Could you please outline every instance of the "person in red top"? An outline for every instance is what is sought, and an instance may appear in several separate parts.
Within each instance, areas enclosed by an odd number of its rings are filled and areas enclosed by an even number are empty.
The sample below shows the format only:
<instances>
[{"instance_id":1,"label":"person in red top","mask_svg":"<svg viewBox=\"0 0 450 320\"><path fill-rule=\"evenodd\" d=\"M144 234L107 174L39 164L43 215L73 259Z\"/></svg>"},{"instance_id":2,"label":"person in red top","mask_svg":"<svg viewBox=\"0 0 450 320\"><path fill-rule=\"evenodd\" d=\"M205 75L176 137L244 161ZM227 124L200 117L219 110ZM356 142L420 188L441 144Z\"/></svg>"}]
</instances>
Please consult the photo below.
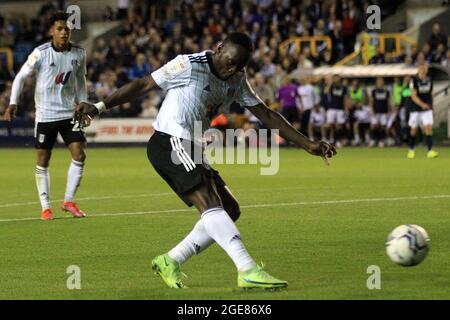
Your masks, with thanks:
<instances>
[{"instance_id":1,"label":"person in red top","mask_svg":"<svg viewBox=\"0 0 450 320\"><path fill-rule=\"evenodd\" d=\"M353 51L355 36L355 20L349 16L349 13L346 9L343 13L342 26L342 33L343 35L345 52L348 53Z\"/></svg>"}]
</instances>

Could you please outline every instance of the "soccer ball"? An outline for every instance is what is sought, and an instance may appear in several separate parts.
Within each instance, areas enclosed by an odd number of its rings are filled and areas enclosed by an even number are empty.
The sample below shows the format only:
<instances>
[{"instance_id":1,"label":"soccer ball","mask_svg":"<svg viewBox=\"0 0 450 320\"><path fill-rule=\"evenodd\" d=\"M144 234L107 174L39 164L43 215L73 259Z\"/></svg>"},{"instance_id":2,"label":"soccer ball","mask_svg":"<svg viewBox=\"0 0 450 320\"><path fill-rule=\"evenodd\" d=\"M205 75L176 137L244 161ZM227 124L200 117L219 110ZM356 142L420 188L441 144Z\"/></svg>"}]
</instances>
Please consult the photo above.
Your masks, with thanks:
<instances>
[{"instance_id":1,"label":"soccer ball","mask_svg":"<svg viewBox=\"0 0 450 320\"><path fill-rule=\"evenodd\" d=\"M429 245L430 240L428 234L425 229L417 225L410 224L406 225L401 225L395 228L389 235L386 242L386 250L387 254L392 261L403 266L415 266L422 262L428 254L430 243Z\"/></svg>"}]
</instances>

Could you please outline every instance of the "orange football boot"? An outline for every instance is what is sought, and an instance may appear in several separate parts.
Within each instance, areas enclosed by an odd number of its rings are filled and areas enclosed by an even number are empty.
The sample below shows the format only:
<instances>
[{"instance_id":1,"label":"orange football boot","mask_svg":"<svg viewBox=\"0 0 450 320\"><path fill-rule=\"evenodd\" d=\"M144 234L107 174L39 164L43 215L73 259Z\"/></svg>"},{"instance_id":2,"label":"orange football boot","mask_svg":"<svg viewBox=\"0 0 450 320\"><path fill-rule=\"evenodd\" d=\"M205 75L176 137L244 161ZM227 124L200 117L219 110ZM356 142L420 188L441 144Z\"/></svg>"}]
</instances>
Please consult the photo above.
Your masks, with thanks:
<instances>
[{"instance_id":1,"label":"orange football boot","mask_svg":"<svg viewBox=\"0 0 450 320\"><path fill-rule=\"evenodd\" d=\"M81 218L86 217L86 213L80 210L77 206L75 202L63 202L61 206L61 209L66 212L70 212L74 218Z\"/></svg>"},{"instance_id":2,"label":"orange football boot","mask_svg":"<svg viewBox=\"0 0 450 320\"><path fill-rule=\"evenodd\" d=\"M46 210L42 211L41 215L41 219L44 220L52 220L53 218L53 213L51 208L47 209L44 209Z\"/></svg>"}]
</instances>

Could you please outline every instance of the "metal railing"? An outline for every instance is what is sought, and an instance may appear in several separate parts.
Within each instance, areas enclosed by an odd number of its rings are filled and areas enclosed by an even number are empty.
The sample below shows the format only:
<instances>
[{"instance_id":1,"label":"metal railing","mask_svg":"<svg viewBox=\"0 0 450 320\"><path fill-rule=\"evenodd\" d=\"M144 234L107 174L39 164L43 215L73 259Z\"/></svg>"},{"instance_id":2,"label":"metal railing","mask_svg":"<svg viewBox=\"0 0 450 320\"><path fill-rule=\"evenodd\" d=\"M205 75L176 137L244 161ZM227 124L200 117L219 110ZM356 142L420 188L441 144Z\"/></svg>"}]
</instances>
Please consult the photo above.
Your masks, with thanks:
<instances>
[{"instance_id":1,"label":"metal railing","mask_svg":"<svg viewBox=\"0 0 450 320\"><path fill-rule=\"evenodd\" d=\"M304 43L308 43L311 50L312 55L317 56L318 52L317 51L317 44L320 42L325 42L327 49L332 49L332 42L330 37L326 36L301 36L299 37L291 37L280 44L279 47L280 52L285 53L288 47L293 44L295 48L296 53L299 54L301 53L302 46Z\"/></svg>"}]
</instances>

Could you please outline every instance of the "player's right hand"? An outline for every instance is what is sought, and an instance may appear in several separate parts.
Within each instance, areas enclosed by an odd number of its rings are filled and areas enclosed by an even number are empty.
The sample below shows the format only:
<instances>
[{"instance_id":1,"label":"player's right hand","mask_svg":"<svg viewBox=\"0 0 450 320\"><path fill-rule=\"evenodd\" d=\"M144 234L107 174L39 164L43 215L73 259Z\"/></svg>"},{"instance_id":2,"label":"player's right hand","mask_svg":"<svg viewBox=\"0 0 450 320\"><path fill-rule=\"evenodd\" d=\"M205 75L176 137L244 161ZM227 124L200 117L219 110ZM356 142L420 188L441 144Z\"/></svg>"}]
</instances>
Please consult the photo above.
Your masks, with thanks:
<instances>
[{"instance_id":1,"label":"player's right hand","mask_svg":"<svg viewBox=\"0 0 450 320\"><path fill-rule=\"evenodd\" d=\"M4 120L9 121L14 120L16 116L17 106L12 104L13 105L9 105L5 111L4 118Z\"/></svg>"}]
</instances>

